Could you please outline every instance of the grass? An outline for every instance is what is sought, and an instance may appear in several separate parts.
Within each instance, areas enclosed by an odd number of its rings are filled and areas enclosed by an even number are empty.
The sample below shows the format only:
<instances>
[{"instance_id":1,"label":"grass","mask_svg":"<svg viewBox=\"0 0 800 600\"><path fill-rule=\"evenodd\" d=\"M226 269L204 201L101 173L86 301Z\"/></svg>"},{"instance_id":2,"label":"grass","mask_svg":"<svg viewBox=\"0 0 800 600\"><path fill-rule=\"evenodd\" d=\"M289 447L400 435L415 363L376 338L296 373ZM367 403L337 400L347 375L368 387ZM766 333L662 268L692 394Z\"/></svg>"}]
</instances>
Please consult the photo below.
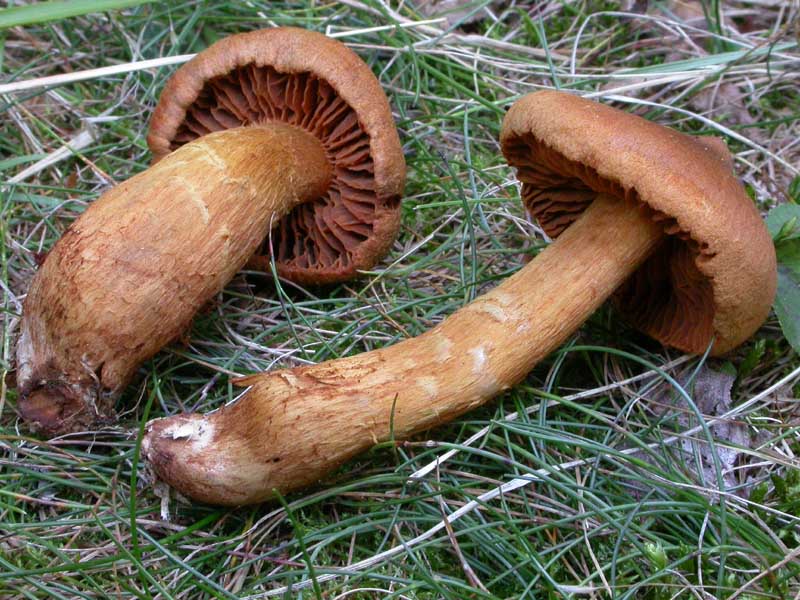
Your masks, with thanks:
<instances>
[{"instance_id":1,"label":"grass","mask_svg":"<svg viewBox=\"0 0 800 600\"><path fill-rule=\"evenodd\" d=\"M687 21L675 3L655 4L647 14L612 2L468 3L468 20L412 24L431 17L394 3L349 0L341 3L169 2L87 15L75 2L69 19L40 6L29 19L1 32L3 83L196 52L227 33L275 25L294 25L338 34L372 66L391 99L406 154L409 175L401 235L383 265L362 279L333 289L305 290L257 272L239 275L195 323L187 338L148 361L119 404L120 424L48 442L31 437L16 416L13 353L24 294L39 258L102 190L148 167L145 128L159 92L174 67L122 71L54 87L7 91L0 96L0 214L3 299L0 404L0 598L604 598L800 598L800 412L800 363L772 316L750 342L725 359L680 356L630 329L611 307L604 308L521 384L484 408L407 442L382 445L349 463L313 489L259 506L230 510L186 503L155 483L138 457L137 438L146 416L213 408L235 397L229 376L355 354L421 333L516 269L546 244L540 230L524 216L511 170L503 164L497 141L501 116L514 99L541 86L572 89L691 133L723 135L736 155L736 169L762 211L786 201L800 164L800 53L797 46L798 4L748 1L708 4L708 20ZM733 387L722 408L699 421L691 409L708 400L698 383L722 377ZM85 130L90 138L76 153L13 184L11 179ZM736 425L747 434L736 443L723 427Z\"/></svg>"}]
</instances>

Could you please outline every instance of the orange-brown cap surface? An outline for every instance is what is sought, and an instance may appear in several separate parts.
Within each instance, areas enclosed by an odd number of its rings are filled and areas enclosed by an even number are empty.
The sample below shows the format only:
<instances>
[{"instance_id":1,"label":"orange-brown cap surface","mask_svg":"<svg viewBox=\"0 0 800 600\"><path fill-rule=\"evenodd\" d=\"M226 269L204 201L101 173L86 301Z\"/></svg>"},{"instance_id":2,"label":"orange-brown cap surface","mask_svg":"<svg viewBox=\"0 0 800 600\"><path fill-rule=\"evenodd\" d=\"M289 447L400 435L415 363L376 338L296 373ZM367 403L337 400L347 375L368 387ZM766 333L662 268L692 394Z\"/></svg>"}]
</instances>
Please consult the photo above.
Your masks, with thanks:
<instances>
[{"instance_id":1,"label":"orange-brown cap surface","mask_svg":"<svg viewBox=\"0 0 800 600\"><path fill-rule=\"evenodd\" d=\"M397 132L385 94L368 66L344 45L321 34L296 28L278 28L238 34L219 41L182 66L167 83L151 121L148 142L156 161L186 142L214 131L278 120L303 128L319 137L333 166L334 176L328 193L314 202L298 206L278 224L272 235L275 259L280 274L301 284L335 283L354 276L357 270L369 269L387 253L399 230L401 197L405 179L405 165ZM262 257L260 264L269 265L269 257Z\"/></svg>"},{"instance_id":2,"label":"orange-brown cap surface","mask_svg":"<svg viewBox=\"0 0 800 600\"><path fill-rule=\"evenodd\" d=\"M516 102L505 117L501 135L502 150L510 164L517 168L525 204L549 235L558 236L590 203L599 192L645 203L668 235L662 245L616 293L615 300L631 323L662 342L688 352L703 353L713 338L712 354L722 354L743 342L763 323L770 309L776 289L776 260L772 241L755 206L733 173L731 158L723 142L714 138L695 138L616 109L566 93L547 90L530 94ZM609 232L608 244L614 244L613 232Z\"/></svg>"}]
</instances>

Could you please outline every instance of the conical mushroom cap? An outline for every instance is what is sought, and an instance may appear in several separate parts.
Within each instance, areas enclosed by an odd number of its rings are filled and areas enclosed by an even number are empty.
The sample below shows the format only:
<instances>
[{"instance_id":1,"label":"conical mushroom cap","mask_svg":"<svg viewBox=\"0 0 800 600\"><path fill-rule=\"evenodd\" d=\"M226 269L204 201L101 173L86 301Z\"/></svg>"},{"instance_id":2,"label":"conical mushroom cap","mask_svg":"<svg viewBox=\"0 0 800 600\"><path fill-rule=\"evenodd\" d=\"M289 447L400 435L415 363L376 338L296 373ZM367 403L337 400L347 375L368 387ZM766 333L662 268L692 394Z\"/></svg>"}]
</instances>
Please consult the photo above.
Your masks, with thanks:
<instances>
[{"instance_id":1,"label":"conical mushroom cap","mask_svg":"<svg viewBox=\"0 0 800 600\"><path fill-rule=\"evenodd\" d=\"M646 204L667 235L663 244L617 292L614 299L625 316L637 327L660 341L687 352L702 353L714 339L713 354L722 354L743 342L763 323L769 312L776 289L776 259L772 241L755 206L734 174L728 149L720 139L692 137L625 112L566 93L547 90L530 94L516 102L505 117L501 135L502 151L522 182L522 197L528 209L550 236L558 236L592 201L599 192ZM608 244L614 244L614 232L608 232Z\"/></svg>"},{"instance_id":2,"label":"conical mushroom cap","mask_svg":"<svg viewBox=\"0 0 800 600\"><path fill-rule=\"evenodd\" d=\"M234 35L219 41L182 66L167 83L151 121L148 142L156 161L181 145L210 132L278 120L304 129L319 137L332 164L335 176L327 193L314 202L298 206L278 224L272 234L275 259L280 274L301 284L322 284L343 281L356 275L357 270L370 269L387 253L396 236L400 221L400 201L405 179L405 162L388 101L372 71L360 58L341 43L315 32L294 28L277 28ZM268 266L270 258L262 255L260 265Z\"/></svg>"}]
</instances>

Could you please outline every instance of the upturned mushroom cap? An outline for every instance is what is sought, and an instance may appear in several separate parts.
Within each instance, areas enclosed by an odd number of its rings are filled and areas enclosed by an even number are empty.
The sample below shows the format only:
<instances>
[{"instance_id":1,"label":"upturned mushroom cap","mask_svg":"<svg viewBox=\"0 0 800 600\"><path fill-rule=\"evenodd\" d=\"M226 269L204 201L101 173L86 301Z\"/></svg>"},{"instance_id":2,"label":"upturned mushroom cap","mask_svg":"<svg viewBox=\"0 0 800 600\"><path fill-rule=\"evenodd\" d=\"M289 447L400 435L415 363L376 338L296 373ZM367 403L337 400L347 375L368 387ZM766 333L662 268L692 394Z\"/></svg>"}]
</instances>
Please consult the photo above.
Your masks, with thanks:
<instances>
[{"instance_id":1,"label":"upturned mushroom cap","mask_svg":"<svg viewBox=\"0 0 800 600\"><path fill-rule=\"evenodd\" d=\"M167 83L151 121L148 143L156 161L187 142L210 132L278 120L302 128L320 139L333 166L334 176L328 192L316 201L298 206L277 225L272 235L275 260L280 274L301 284L321 284L339 282L353 277L357 270L370 269L387 253L396 236L400 221L400 201L405 179L405 163L389 104L375 76L360 58L341 43L315 32L294 28L277 28L234 35L215 43L180 68ZM269 257L261 257L256 264L269 265Z\"/></svg>"},{"instance_id":2,"label":"upturned mushroom cap","mask_svg":"<svg viewBox=\"0 0 800 600\"><path fill-rule=\"evenodd\" d=\"M731 156L721 139L689 136L622 111L566 93L547 90L533 93L516 102L505 117L501 134L502 151L522 182L522 200L550 237L559 236L600 192L644 203L667 235L662 245L614 295L620 310L634 325L661 342L687 352L703 353L713 338L713 355L723 354L748 338L766 319L776 291L776 259L773 244L756 207L734 175ZM612 232L607 243L615 243Z\"/></svg>"}]
</instances>

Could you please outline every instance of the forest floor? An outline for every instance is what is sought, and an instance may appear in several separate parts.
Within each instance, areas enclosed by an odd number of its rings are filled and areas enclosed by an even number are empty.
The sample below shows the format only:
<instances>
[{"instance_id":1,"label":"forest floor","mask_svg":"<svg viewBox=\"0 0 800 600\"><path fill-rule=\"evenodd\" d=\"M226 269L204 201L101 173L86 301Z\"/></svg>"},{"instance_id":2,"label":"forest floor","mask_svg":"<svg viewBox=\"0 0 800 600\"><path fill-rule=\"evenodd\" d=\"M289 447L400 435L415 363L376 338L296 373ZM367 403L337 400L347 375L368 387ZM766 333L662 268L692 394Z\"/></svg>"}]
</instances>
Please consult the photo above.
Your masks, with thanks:
<instances>
[{"instance_id":1,"label":"forest floor","mask_svg":"<svg viewBox=\"0 0 800 600\"><path fill-rule=\"evenodd\" d=\"M144 417L213 409L237 396L230 376L311 363L379 348L424 332L519 268L549 242L520 206L518 183L500 152L498 137L503 114L519 96L544 87L567 89L691 134L721 136L733 153L736 172L761 212L800 202L800 3L757 0L709 4L707 15L696 2L455 2L391 3L374 0L334 2L72 2L73 15L54 13L50 4L0 14L0 212L2 296L0 366L0 596L4 598L626 598L800 598L800 361L774 313L750 341L723 358L688 356L664 347L625 324L624 317L608 304L520 384L482 408L403 443L381 444L307 490L276 501L235 510L188 502L153 480L138 452ZM42 256L101 192L147 168L151 157L145 139L151 112L180 55L194 53L230 33L289 24L334 35L360 55L379 77L392 105L408 167L400 235L382 264L351 283L309 290L252 270L239 274L182 338L145 363L117 405L119 424L45 441L31 434L17 415L14 352L25 294ZM76 81L26 89L27 80L61 74ZM162 58L155 67L137 71L137 62ZM90 70L119 64L116 73L92 74Z\"/></svg>"}]
</instances>

